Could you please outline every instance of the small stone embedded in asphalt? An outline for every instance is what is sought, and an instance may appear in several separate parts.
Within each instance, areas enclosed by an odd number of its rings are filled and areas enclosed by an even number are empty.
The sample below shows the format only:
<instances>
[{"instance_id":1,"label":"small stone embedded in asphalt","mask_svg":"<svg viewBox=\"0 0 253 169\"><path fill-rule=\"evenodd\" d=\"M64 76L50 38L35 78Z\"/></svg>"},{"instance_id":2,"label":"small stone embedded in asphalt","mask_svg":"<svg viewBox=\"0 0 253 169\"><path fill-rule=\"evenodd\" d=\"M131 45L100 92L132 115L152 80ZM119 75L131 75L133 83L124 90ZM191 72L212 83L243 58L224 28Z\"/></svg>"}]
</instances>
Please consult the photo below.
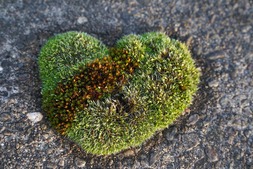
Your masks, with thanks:
<instances>
[{"instance_id":1,"label":"small stone embedded in asphalt","mask_svg":"<svg viewBox=\"0 0 253 169\"><path fill-rule=\"evenodd\" d=\"M188 122L188 125L194 125L199 119L199 115L198 114L194 114L190 116L187 122Z\"/></svg>"},{"instance_id":2,"label":"small stone embedded in asphalt","mask_svg":"<svg viewBox=\"0 0 253 169\"><path fill-rule=\"evenodd\" d=\"M64 160L60 160L58 164L59 164L59 166L63 167L65 163Z\"/></svg>"},{"instance_id":3,"label":"small stone embedded in asphalt","mask_svg":"<svg viewBox=\"0 0 253 169\"><path fill-rule=\"evenodd\" d=\"M46 168L50 169L54 169L57 168L57 165L53 163L48 163Z\"/></svg>"},{"instance_id":4,"label":"small stone embedded in asphalt","mask_svg":"<svg viewBox=\"0 0 253 169\"><path fill-rule=\"evenodd\" d=\"M77 167L85 167L86 163L86 161L77 157L75 160L75 163Z\"/></svg>"},{"instance_id":5,"label":"small stone embedded in asphalt","mask_svg":"<svg viewBox=\"0 0 253 169\"><path fill-rule=\"evenodd\" d=\"M204 151L200 146L196 146L198 147L194 147L193 152L194 156L199 159L201 159L205 156Z\"/></svg>"},{"instance_id":6,"label":"small stone embedded in asphalt","mask_svg":"<svg viewBox=\"0 0 253 169\"><path fill-rule=\"evenodd\" d=\"M244 33L248 33L247 32L252 29L252 26L248 25L249 26L244 26L242 29L243 34Z\"/></svg>"},{"instance_id":7,"label":"small stone embedded in asphalt","mask_svg":"<svg viewBox=\"0 0 253 169\"><path fill-rule=\"evenodd\" d=\"M213 147L209 146L206 148L206 152L208 159L209 162L215 162L219 160L218 157L218 155L216 149Z\"/></svg>"},{"instance_id":8,"label":"small stone embedded in asphalt","mask_svg":"<svg viewBox=\"0 0 253 169\"><path fill-rule=\"evenodd\" d=\"M225 57L225 53L222 51L216 51L209 53L207 56L209 60L223 59Z\"/></svg>"},{"instance_id":9,"label":"small stone embedded in asphalt","mask_svg":"<svg viewBox=\"0 0 253 169\"><path fill-rule=\"evenodd\" d=\"M215 80L212 81L208 83L209 87L215 88L219 86L219 81Z\"/></svg>"},{"instance_id":10,"label":"small stone embedded in asphalt","mask_svg":"<svg viewBox=\"0 0 253 169\"><path fill-rule=\"evenodd\" d=\"M231 101L230 97L226 95L225 95L223 96L219 99L220 106L221 105L223 107L229 106L230 105L230 101Z\"/></svg>"},{"instance_id":11,"label":"small stone embedded in asphalt","mask_svg":"<svg viewBox=\"0 0 253 169\"><path fill-rule=\"evenodd\" d=\"M4 112L0 113L0 119L4 122L10 120L11 120L11 115L10 114L12 113L8 112ZM1 130L0 129L0 131L1 131Z\"/></svg>"},{"instance_id":12,"label":"small stone embedded in asphalt","mask_svg":"<svg viewBox=\"0 0 253 169\"><path fill-rule=\"evenodd\" d=\"M88 20L86 17L82 16L78 18L77 21L78 24L82 24L87 22Z\"/></svg>"},{"instance_id":13,"label":"small stone embedded in asphalt","mask_svg":"<svg viewBox=\"0 0 253 169\"><path fill-rule=\"evenodd\" d=\"M134 151L130 149L130 150L125 151L124 154L126 156L134 156L135 154L135 152Z\"/></svg>"},{"instance_id":14,"label":"small stone embedded in asphalt","mask_svg":"<svg viewBox=\"0 0 253 169\"><path fill-rule=\"evenodd\" d=\"M3 67L0 66L0 72L4 71L3 70Z\"/></svg>"},{"instance_id":15,"label":"small stone embedded in asphalt","mask_svg":"<svg viewBox=\"0 0 253 169\"><path fill-rule=\"evenodd\" d=\"M166 131L166 134L165 135L167 140L169 141L173 141L175 138L176 140L175 135L177 135L177 131L178 133L177 128L174 128L171 130Z\"/></svg>"},{"instance_id":16,"label":"small stone embedded in asphalt","mask_svg":"<svg viewBox=\"0 0 253 169\"><path fill-rule=\"evenodd\" d=\"M0 91L0 96L7 97L8 96L8 92L6 91Z\"/></svg>"},{"instance_id":17,"label":"small stone embedded in asphalt","mask_svg":"<svg viewBox=\"0 0 253 169\"><path fill-rule=\"evenodd\" d=\"M41 121L43 117L43 115L39 112L31 112L33 113L29 113L28 112L27 117L33 124Z\"/></svg>"}]
</instances>

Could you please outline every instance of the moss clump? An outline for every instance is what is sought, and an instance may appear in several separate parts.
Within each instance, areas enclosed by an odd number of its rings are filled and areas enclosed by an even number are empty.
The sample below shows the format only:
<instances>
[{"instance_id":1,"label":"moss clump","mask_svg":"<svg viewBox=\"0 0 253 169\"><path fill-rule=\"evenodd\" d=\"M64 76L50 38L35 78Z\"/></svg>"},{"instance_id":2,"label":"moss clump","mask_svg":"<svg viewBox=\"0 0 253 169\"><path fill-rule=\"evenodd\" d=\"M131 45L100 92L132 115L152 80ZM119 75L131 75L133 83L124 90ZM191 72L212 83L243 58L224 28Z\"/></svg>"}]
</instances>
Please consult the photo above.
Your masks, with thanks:
<instances>
[{"instance_id":1,"label":"moss clump","mask_svg":"<svg viewBox=\"0 0 253 169\"><path fill-rule=\"evenodd\" d=\"M67 128L69 128L74 119L76 110L75 107L81 110L88 107L87 100L97 100L101 99L104 95L118 92L122 86L126 83L128 74L133 74L134 70L138 67L138 62L134 62L126 50L110 49L110 55L87 63L85 67L80 67L73 76L59 83L55 89L49 93L45 93L44 105L44 110L46 111L50 121L61 134L65 134Z\"/></svg>"},{"instance_id":2,"label":"moss clump","mask_svg":"<svg viewBox=\"0 0 253 169\"><path fill-rule=\"evenodd\" d=\"M53 127L62 134L66 136L79 144L88 152L95 154L109 154L116 153L127 148L139 145L154 134L158 130L164 129L170 124L190 105L193 96L197 89L200 74L186 46L178 41L171 39L162 33L153 32L140 35L131 35L125 36L117 42L114 48L108 49L100 42L94 38L84 33L72 32L62 34L58 35L48 41L41 51L39 58L40 71L43 87L42 91L43 99L43 108Z\"/></svg>"}]
</instances>

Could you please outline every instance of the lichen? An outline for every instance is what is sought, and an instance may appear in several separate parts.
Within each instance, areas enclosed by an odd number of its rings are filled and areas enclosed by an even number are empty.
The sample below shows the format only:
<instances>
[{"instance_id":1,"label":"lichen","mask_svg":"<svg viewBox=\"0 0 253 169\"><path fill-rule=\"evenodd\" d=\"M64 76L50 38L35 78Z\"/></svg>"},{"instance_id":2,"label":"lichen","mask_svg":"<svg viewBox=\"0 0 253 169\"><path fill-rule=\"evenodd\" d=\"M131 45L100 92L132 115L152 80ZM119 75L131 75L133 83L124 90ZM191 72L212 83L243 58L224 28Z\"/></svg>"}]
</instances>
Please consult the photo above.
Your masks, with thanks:
<instances>
[{"instance_id":1,"label":"lichen","mask_svg":"<svg viewBox=\"0 0 253 169\"><path fill-rule=\"evenodd\" d=\"M84 33L72 32L68 32L56 36L50 39L41 50L39 58L39 64L42 83L43 109L52 125L58 132L76 142L88 152L95 154L112 154L131 147L138 146L153 135L158 130L162 130L174 122L176 118L180 116L190 104L197 89L200 73L196 67L187 46L177 40L171 39L163 33L156 32L146 33L142 35L129 35L125 36L117 42L114 48L108 49L100 42L94 38Z\"/></svg>"}]
</instances>

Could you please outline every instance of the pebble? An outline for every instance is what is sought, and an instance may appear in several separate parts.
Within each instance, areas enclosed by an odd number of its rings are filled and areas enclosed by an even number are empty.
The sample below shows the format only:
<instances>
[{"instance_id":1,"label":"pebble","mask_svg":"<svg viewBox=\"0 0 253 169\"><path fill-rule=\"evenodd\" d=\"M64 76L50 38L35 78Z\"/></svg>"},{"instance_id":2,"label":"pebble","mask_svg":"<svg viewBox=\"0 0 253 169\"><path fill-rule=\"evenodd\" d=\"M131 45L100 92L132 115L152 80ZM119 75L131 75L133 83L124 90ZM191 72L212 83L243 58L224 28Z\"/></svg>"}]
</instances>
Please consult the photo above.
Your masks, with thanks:
<instances>
[{"instance_id":1,"label":"pebble","mask_svg":"<svg viewBox=\"0 0 253 169\"><path fill-rule=\"evenodd\" d=\"M88 19L84 16L82 16L78 18L77 22L78 24L82 24L88 22Z\"/></svg>"},{"instance_id":2,"label":"pebble","mask_svg":"<svg viewBox=\"0 0 253 169\"><path fill-rule=\"evenodd\" d=\"M200 147L198 146L194 148L193 151L194 156L195 156L199 159L203 158L205 155L203 149Z\"/></svg>"},{"instance_id":3,"label":"pebble","mask_svg":"<svg viewBox=\"0 0 253 169\"><path fill-rule=\"evenodd\" d=\"M199 117L199 115L198 114L194 114L190 116L187 122L188 122L188 125L193 125L198 121Z\"/></svg>"},{"instance_id":4,"label":"pebble","mask_svg":"<svg viewBox=\"0 0 253 169\"><path fill-rule=\"evenodd\" d=\"M64 163L65 164L64 160L60 160L58 164L60 165L58 166L64 167Z\"/></svg>"},{"instance_id":5,"label":"pebble","mask_svg":"<svg viewBox=\"0 0 253 169\"><path fill-rule=\"evenodd\" d=\"M214 80L210 82L209 81L208 85L213 88L215 88L219 86L219 81L215 80Z\"/></svg>"},{"instance_id":6,"label":"pebble","mask_svg":"<svg viewBox=\"0 0 253 169\"><path fill-rule=\"evenodd\" d=\"M3 67L0 66L0 72L4 71L3 70Z\"/></svg>"},{"instance_id":7,"label":"pebble","mask_svg":"<svg viewBox=\"0 0 253 169\"><path fill-rule=\"evenodd\" d=\"M85 167L86 163L86 161L77 157L75 160L75 165L76 163L77 167Z\"/></svg>"},{"instance_id":8,"label":"pebble","mask_svg":"<svg viewBox=\"0 0 253 169\"><path fill-rule=\"evenodd\" d=\"M230 105L230 101L231 101L229 96L225 95L221 97L219 101L219 102L222 107L226 107L226 106Z\"/></svg>"},{"instance_id":9,"label":"pebble","mask_svg":"<svg viewBox=\"0 0 253 169\"><path fill-rule=\"evenodd\" d=\"M207 57L208 57L209 60L214 60L221 59L225 58L225 55L223 51L214 51L216 52L209 53Z\"/></svg>"},{"instance_id":10,"label":"pebble","mask_svg":"<svg viewBox=\"0 0 253 169\"><path fill-rule=\"evenodd\" d=\"M43 117L43 115L39 112L31 112L33 113L29 113L28 112L27 117L33 124L41 121Z\"/></svg>"},{"instance_id":11,"label":"pebble","mask_svg":"<svg viewBox=\"0 0 253 169\"><path fill-rule=\"evenodd\" d=\"M206 150L206 153L208 157L208 161L211 162L215 162L219 160L218 157L218 155L216 149L212 147L208 146Z\"/></svg>"},{"instance_id":12,"label":"pebble","mask_svg":"<svg viewBox=\"0 0 253 169\"><path fill-rule=\"evenodd\" d=\"M134 151L130 149L130 150L125 151L124 154L126 156L134 156L135 154L135 152Z\"/></svg>"},{"instance_id":13,"label":"pebble","mask_svg":"<svg viewBox=\"0 0 253 169\"><path fill-rule=\"evenodd\" d=\"M167 140L169 141L173 141L175 139L175 135L176 135L178 131L177 132L177 128L173 128L172 130L167 131L165 135Z\"/></svg>"},{"instance_id":14,"label":"pebble","mask_svg":"<svg viewBox=\"0 0 253 169\"><path fill-rule=\"evenodd\" d=\"M10 120L11 120L11 115L10 114L12 113L8 112L4 112L0 114L0 119L4 122Z\"/></svg>"},{"instance_id":15,"label":"pebble","mask_svg":"<svg viewBox=\"0 0 253 169\"><path fill-rule=\"evenodd\" d=\"M54 169L57 168L57 164L56 166L55 164L51 162L52 163L48 163L46 168L50 169Z\"/></svg>"},{"instance_id":16,"label":"pebble","mask_svg":"<svg viewBox=\"0 0 253 169\"><path fill-rule=\"evenodd\" d=\"M243 33L247 33L248 31L252 29L253 28L249 25L244 27L243 26L242 31Z\"/></svg>"},{"instance_id":17,"label":"pebble","mask_svg":"<svg viewBox=\"0 0 253 169\"><path fill-rule=\"evenodd\" d=\"M0 96L7 97L8 96L8 92L6 91L0 91Z\"/></svg>"}]
</instances>

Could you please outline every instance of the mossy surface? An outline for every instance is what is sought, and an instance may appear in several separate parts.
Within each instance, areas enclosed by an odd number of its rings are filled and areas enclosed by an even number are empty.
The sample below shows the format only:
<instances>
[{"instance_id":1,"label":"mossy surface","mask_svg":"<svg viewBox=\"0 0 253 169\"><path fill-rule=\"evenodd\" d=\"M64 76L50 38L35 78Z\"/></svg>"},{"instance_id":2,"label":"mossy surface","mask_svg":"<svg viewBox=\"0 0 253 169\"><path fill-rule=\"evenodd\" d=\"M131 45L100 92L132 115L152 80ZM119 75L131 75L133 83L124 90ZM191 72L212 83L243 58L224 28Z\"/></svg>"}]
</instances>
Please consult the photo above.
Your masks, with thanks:
<instances>
[{"instance_id":1,"label":"mossy surface","mask_svg":"<svg viewBox=\"0 0 253 169\"><path fill-rule=\"evenodd\" d=\"M56 85L63 80L71 76L81 67L94 60L108 55L108 50L105 45L95 38L85 33L72 32L68 32L63 34L59 34L49 39L47 43L42 47L39 58L40 76L42 80L43 86L42 90L42 94L55 89Z\"/></svg>"},{"instance_id":2,"label":"mossy surface","mask_svg":"<svg viewBox=\"0 0 253 169\"><path fill-rule=\"evenodd\" d=\"M107 49L103 44L94 38L84 33L72 32L68 32L56 36L50 39L42 49L39 58L40 71L43 87L42 91L43 99L43 108L53 127L62 134L76 142L88 152L95 154L101 154L105 155L115 153L125 149L139 145L149 138L157 131L165 128L181 115L190 104L194 94L196 92L200 74L196 67L189 51L185 45L177 40L171 39L162 33L156 32L147 33L142 35L129 35L125 36L117 42L114 48Z\"/></svg>"}]
</instances>

